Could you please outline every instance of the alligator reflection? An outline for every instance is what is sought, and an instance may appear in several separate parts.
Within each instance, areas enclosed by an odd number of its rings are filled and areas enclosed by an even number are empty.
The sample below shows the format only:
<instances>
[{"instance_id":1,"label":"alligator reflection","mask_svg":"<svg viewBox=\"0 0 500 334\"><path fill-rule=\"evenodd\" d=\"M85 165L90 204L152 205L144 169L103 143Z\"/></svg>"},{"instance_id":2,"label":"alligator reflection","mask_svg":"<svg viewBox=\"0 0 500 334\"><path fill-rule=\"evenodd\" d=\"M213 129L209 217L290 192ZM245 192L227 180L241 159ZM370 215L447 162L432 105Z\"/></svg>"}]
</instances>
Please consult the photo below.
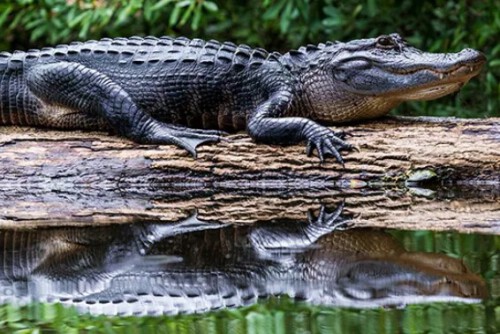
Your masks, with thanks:
<instances>
[{"instance_id":1,"label":"alligator reflection","mask_svg":"<svg viewBox=\"0 0 500 334\"><path fill-rule=\"evenodd\" d=\"M310 216L307 222L270 222L249 226L231 226L200 221L194 216L179 222L168 224L149 223L91 228L56 228L33 231L0 230L0 253L3 265L0 271L0 302L22 304L35 301L64 303L95 314L170 314L200 312L255 303L259 298L274 295L284 295L318 304L357 307L398 306L409 303L440 300L477 301L487 296L485 284L480 277L472 273L458 260L439 254L406 252L398 242L385 232L372 230L340 230L348 221L339 210L330 213L323 209L317 217Z\"/></svg>"}]
</instances>

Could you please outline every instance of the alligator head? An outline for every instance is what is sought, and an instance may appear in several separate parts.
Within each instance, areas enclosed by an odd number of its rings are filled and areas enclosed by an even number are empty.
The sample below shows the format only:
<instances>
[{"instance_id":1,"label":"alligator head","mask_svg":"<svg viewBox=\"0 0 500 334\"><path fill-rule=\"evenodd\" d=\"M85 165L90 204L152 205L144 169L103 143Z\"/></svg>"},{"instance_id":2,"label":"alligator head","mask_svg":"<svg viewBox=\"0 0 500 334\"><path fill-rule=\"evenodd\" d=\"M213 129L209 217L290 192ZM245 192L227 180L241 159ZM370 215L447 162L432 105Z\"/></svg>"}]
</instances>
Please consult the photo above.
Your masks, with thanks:
<instances>
[{"instance_id":1,"label":"alligator head","mask_svg":"<svg viewBox=\"0 0 500 334\"><path fill-rule=\"evenodd\" d=\"M370 39L355 40L347 43L335 43L321 44L316 48L309 46L287 54L282 57L286 63L297 69L297 57L304 59L308 65L300 70L304 93L307 95L316 119L327 122L340 122L348 120L369 118L381 116L402 102L413 100L429 100L438 98L457 91L473 77L479 73L486 59L482 53L471 49L465 49L457 53L428 53L410 46L397 34L392 34ZM311 70L316 75L310 75Z\"/></svg>"},{"instance_id":2,"label":"alligator head","mask_svg":"<svg viewBox=\"0 0 500 334\"><path fill-rule=\"evenodd\" d=\"M360 307L379 305L389 306L410 303L437 301L445 300L449 301L474 302L487 298L488 292L484 279L470 271L461 261L442 254L424 253L406 253L402 254L395 254L379 258L375 257L360 258L347 264L340 269L337 281L337 297L347 305L355 303Z\"/></svg>"}]
</instances>

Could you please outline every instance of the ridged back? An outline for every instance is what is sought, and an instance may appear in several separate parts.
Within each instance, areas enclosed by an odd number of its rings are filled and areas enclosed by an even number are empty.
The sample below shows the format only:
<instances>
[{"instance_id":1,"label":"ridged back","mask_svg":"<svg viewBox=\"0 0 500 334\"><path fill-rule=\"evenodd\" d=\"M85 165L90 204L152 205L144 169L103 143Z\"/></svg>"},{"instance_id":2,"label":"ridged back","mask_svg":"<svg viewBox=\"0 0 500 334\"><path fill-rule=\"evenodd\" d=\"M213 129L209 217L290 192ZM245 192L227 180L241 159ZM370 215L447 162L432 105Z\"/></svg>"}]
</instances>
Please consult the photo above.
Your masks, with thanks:
<instances>
[{"instance_id":1,"label":"ridged back","mask_svg":"<svg viewBox=\"0 0 500 334\"><path fill-rule=\"evenodd\" d=\"M98 41L92 40L84 42L74 42L53 47L43 48L39 50L17 51L13 53L5 52L0 52L0 71L19 69L26 65L41 62L65 61L88 62L83 60L90 59L94 62L112 62L120 64L151 65L163 63L182 63L187 64L195 62L199 64L211 65L228 65L243 69L247 66L258 66L267 61L277 61L281 55L275 52L271 53L261 48L252 48L247 45L239 45L229 42L222 43L214 40L206 41L199 39L189 39L182 37L177 38L165 37L158 38L154 37L132 37L130 38L104 38Z\"/></svg>"}]
</instances>

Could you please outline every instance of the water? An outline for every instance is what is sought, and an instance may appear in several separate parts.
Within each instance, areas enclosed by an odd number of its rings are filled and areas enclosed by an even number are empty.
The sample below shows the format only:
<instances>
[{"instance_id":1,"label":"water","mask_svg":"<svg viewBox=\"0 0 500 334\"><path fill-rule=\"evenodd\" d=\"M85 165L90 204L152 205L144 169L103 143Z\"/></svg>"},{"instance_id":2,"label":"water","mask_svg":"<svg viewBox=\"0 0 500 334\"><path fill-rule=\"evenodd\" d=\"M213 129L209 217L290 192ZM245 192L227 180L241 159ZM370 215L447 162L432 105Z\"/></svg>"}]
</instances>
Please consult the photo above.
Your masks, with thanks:
<instances>
[{"instance_id":1,"label":"water","mask_svg":"<svg viewBox=\"0 0 500 334\"><path fill-rule=\"evenodd\" d=\"M263 220L251 225L237 225L216 221L204 221L194 214L175 221L158 223L154 221L92 227L55 227L31 229L0 229L0 258L3 264L0 273L0 325L1 332L106 332L129 333L147 332L200 333L439 333L498 333L500 318L500 236L492 234L467 234L451 232L369 229L352 226L352 216L341 205L318 212L303 220L277 219Z\"/></svg>"}]
</instances>

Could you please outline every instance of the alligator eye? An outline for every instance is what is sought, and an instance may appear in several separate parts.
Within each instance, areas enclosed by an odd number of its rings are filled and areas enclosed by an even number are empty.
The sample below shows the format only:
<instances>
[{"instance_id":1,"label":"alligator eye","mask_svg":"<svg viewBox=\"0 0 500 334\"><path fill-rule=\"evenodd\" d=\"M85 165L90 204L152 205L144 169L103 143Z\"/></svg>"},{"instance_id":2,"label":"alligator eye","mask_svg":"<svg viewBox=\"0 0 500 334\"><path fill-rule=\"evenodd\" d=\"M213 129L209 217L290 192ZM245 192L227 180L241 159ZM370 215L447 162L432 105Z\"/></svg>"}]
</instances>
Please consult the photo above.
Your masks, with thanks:
<instances>
[{"instance_id":1,"label":"alligator eye","mask_svg":"<svg viewBox=\"0 0 500 334\"><path fill-rule=\"evenodd\" d=\"M395 43L393 39L390 37L386 36L382 36L377 39L376 46L382 48L386 49L395 47Z\"/></svg>"}]
</instances>

